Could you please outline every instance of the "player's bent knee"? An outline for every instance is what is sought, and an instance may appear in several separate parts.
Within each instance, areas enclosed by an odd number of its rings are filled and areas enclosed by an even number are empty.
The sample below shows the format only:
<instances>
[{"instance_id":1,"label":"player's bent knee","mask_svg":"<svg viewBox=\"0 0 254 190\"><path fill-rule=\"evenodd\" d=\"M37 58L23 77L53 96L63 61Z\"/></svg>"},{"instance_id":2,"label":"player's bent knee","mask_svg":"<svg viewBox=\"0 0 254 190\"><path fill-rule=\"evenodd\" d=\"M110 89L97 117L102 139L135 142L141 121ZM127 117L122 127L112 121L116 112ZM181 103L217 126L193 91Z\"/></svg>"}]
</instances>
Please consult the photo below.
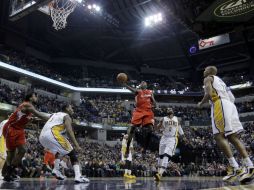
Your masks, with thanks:
<instances>
[{"instance_id":1,"label":"player's bent knee","mask_svg":"<svg viewBox=\"0 0 254 190\"><path fill-rule=\"evenodd\" d=\"M217 133L219 134L215 134L214 137L215 140L218 141L225 139L225 137L223 133Z\"/></svg>"},{"instance_id":2,"label":"player's bent knee","mask_svg":"<svg viewBox=\"0 0 254 190\"><path fill-rule=\"evenodd\" d=\"M67 155L70 157L70 160L72 164L73 166L75 162L76 164L78 161L77 153L73 150Z\"/></svg>"},{"instance_id":3,"label":"player's bent knee","mask_svg":"<svg viewBox=\"0 0 254 190\"><path fill-rule=\"evenodd\" d=\"M227 138L230 142L234 142L234 141L238 140L238 135L235 133L232 134L227 136Z\"/></svg>"},{"instance_id":4,"label":"player's bent knee","mask_svg":"<svg viewBox=\"0 0 254 190\"><path fill-rule=\"evenodd\" d=\"M171 159L171 156L170 155L165 153L163 156L164 157L169 157L167 158Z\"/></svg>"},{"instance_id":5,"label":"player's bent knee","mask_svg":"<svg viewBox=\"0 0 254 190\"><path fill-rule=\"evenodd\" d=\"M148 125L144 125L143 128L145 128L149 130L150 131L151 130L152 132L153 125L151 124L146 124Z\"/></svg>"},{"instance_id":6,"label":"player's bent knee","mask_svg":"<svg viewBox=\"0 0 254 190\"><path fill-rule=\"evenodd\" d=\"M135 132L136 127L139 127L134 125L132 126L130 126L129 133L130 134L134 134Z\"/></svg>"},{"instance_id":7,"label":"player's bent knee","mask_svg":"<svg viewBox=\"0 0 254 190\"><path fill-rule=\"evenodd\" d=\"M18 146L18 154L20 155L24 155L26 152L26 148L24 146L20 146L19 148Z\"/></svg>"}]
</instances>

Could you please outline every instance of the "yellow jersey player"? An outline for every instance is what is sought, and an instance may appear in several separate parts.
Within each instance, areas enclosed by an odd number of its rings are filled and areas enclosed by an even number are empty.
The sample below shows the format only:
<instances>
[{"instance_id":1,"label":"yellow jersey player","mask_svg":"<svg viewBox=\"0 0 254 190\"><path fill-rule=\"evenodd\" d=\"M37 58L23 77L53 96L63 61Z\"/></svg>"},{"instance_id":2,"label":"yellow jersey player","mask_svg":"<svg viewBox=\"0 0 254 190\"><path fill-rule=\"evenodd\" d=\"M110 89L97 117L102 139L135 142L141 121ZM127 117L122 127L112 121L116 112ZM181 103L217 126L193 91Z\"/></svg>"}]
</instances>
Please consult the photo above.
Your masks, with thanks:
<instances>
[{"instance_id":1,"label":"yellow jersey player","mask_svg":"<svg viewBox=\"0 0 254 190\"><path fill-rule=\"evenodd\" d=\"M122 151L122 156L121 158L125 165L124 167L125 169L124 177L127 178L131 179L135 179L137 177L134 175L132 175L132 159L133 149L134 151L133 146L133 139L130 144L129 154L126 157L127 144L128 134L125 134L122 141L122 148L121 153Z\"/></svg>"},{"instance_id":2,"label":"yellow jersey player","mask_svg":"<svg viewBox=\"0 0 254 190\"><path fill-rule=\"evenodd\" d=\"M222 80L217 76L217 68L214 66L209 66L205 68L204 75L204 80L205 94L201 102L198 103L198 107L201 107L205 102L210 101L211 107L211 116L213 133L217 144L223 152L227 158L229 162L230 166L228 170L228 174L222 179L225 181L232 181L239 177L240 182L244 183L253 179L254 173L253 163L250 159L245 147L238 137L238 133L242 131L243 129L242 125L239 119L237 109L234 103L235 98L230 90ZM240 168L239 165L233 156L232 150L229 144L229 142L234 146L242 158L242 162L247 169L246 171Z\"/></svg>"},{"instance_id":3,"label":"yellow jersey player","mask_svg":"<svg viewBox=\"0 0 254 190\"><path fill-rule=\"evenodd\" d=\"M8 120L9 119L2 121L0 124L0 180L4 179L3 178L2 173L2 169L4 165L6 158L7 154L6 153L6 148L5 139L3 135L3 127Z\"/></svg>"},{"instance_id":4,"label":"yellow jersey player","mask_svg":"<svg viewBox=\"0 0 254 190\"><path fill-rule=\"evenodd\" d=\"M54 113L49 119L44 126L41 132L39 139L40 142L44 148L49 150L51 153L55 154L54 168L52 172L55 177L60 180L64 180L65 178L60 171L60 157L67 155L70 157L70 161L73 166L75 177L75 183L88 183L89 179L86 178L81 175L81 171L76 151L81 151L81 148L78 143L75 137L72 127L72 121L71 117L74 113L72 106L69 104L65 104L62 108L62 112ZM71 141L74 144L75 150L72 146L67 137L67 134Z\"/></svg>"},{"instance_id":5,"label":"yellow jersey player","mask_svg":"<svg viewBox=\"0 0 254 190\"><path fill-rule=\"evenodd\" d=\"M175 116L172 107L167 110L168 115L161 120L158 126L158 128L162 128L163 132L162 136L160 140L159 149L158 169L158 173L154 176L156 181L160 181L162 176L164 172L168 166L169 161L175 153L176 148L178 143L178 135L184 135L183 131L177 117Z\"/></svg>"}]
</instances>

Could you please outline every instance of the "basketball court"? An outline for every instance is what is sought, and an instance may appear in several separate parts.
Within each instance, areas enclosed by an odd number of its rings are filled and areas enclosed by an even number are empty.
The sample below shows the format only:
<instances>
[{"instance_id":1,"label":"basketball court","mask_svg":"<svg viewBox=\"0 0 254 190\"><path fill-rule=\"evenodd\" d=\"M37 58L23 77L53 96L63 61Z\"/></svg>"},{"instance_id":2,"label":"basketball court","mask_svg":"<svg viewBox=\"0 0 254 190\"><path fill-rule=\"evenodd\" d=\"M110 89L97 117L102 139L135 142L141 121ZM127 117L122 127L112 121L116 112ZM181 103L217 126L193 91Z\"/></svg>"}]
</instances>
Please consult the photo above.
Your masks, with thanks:
<instances>
[{"instance_id":1,"label":"basketball court","mask_svg":"<svg viewBox=\"0 0 254 190\"><path fill-rule=\"evenodd\" d=\"M19 182L8 183L4 182L0 182L0 189L24 189L28 190L43 189L66 190L72 190L70 189L81 190L121 190L126 189L145 190L149 189L166 190L193 190L202 189L225 190L249 190L254 189L254 185L240 185L239 183L231 184L224 184L220 178L214 177L195 177L191 178L183 177L175 178L177 177L171 178L165 178L159 183L154 182L153 178L137 178L137 180L123 180L123 178L91 178L91 182L88 184L75 184L72 179L70 179L63 181L58 181L54 179L40 179L36 178L32 179L23 179Z\"/></svg>"}]
</instances>

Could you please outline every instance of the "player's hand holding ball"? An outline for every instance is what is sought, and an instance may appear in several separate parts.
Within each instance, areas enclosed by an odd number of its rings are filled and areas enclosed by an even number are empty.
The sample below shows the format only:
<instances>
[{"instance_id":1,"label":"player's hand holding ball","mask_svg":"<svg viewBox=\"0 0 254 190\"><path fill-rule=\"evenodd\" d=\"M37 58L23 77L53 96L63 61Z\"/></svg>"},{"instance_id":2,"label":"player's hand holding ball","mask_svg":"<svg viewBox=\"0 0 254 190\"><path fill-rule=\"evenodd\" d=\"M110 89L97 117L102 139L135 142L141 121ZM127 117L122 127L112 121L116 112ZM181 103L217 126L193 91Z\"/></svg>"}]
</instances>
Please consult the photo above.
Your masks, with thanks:
<instances>
[{"instance_id":1,"label":"player's hand holding ball","mask_svg":"<svg viewBox=\"0 0 254 190\"><path fill-rule=\"evenodd\" d=\"M125 84L127 82L128 78L128 76L124 73L119 73L117 76L117 81L122 84Z\"/></svg>"}]
</instances>

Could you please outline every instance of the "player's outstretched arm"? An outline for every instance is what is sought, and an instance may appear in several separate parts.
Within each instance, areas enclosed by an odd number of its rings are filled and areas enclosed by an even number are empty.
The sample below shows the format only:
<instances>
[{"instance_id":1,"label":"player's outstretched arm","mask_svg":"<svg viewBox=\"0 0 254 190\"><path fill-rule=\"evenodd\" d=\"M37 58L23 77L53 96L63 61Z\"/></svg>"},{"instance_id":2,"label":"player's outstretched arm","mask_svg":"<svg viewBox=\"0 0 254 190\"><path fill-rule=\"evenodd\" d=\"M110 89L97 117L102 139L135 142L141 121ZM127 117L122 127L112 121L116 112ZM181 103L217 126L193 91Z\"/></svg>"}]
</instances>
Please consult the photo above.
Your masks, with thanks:
<instances>
[{"instance_id":1,"label":"player's outstretched arm","mask_svg":"<svg viewBox=\"0 0 254 190\"><path fill-rule=\"evenodd\" d=\"M152 93L151 97L153 104L155 108L157 107L157 103L154 97L154 94Z\"/></svg>"},{"instance_id":2,"label":"player's outstretched arm","mask_svg":"<svg viewBox=\"0 0 254 190\"><path fill-rule=\"evenodd\" d=\"M198 103L198 107L201 108L201 106L205 103L209 101L209 100L212 96L212 84L213 78L211 77L207 77L204 79L205 93L203 99L202 98L201 102Z\"/></svg>"},{"instance_id":3,"label":"player's outstretched arm","mask_svg":"<svg viewBox=\"0 0 254 190\"><path fill-rule=\"evenodd\" d=\"M139 92L137 91L139 90L130 86L126 83L122 83L122 85L132 92L135 93Z\"/></svg>"},{"instance_id":4,"label":"player's outstretched arm","mask_svg":"<svg viewBox=\"0 0 254 190\"><path fill-rule=\"evenodd\" d=\"M81 150L81 149L75 137L72 127L72 121L69 115L68 115L64 117L64 126L65 124L66 131L69 137L73 143L77 150Z\"/></svg>"},{"instance_id":5,"label":"player's outstretched arm","mask_svg":"<svg viewBox=\"0 0 254 190\"><path fill-rule=\"evenodd\" d=\"M43 120L47 121L50 117L52 115L48 114L47 114L37 111L34 106L30 104L26 104L22 110L22 112L26 113L29 112L33 114Z\"/></svg>"}]
</instances>

